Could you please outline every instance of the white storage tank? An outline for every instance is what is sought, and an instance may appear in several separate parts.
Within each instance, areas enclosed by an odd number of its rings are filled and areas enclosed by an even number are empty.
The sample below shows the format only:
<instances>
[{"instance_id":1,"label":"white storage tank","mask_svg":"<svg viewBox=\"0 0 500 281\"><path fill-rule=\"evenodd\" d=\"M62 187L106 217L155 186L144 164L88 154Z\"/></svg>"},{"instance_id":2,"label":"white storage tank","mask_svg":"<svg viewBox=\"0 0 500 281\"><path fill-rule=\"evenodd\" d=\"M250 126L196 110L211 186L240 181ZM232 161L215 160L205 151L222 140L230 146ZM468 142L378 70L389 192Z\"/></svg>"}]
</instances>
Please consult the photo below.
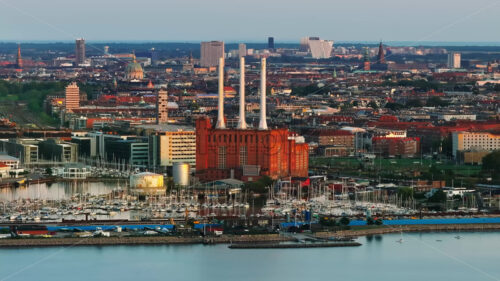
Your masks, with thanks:
<instances>
[{"instance_id":1,"label":"white storage tank","mask_svg":"<svg viewBox=\"0 0 500 281\"><path fill-rule=\"evenodd\" d=\"M190 176L189 178L190 172L190 167L188 163L184 163L178 162L180 163L174 163L173 166L173 176L174 184L181 186L188 186L189 184Z\"/></svg>"},{"instance_id":2,"label":"white storage tank","mask_svg":"<svg viewBox=\"0 0 500 281\"><path fill-rule=\"evenodd\" d=\"M130 176L130 186L132 190L140 193L145 192L147 193L152 191L156 191L165 190L164 185L164 179L163 175L147 172L135 174Z\"/></svg>"}]
</instances>

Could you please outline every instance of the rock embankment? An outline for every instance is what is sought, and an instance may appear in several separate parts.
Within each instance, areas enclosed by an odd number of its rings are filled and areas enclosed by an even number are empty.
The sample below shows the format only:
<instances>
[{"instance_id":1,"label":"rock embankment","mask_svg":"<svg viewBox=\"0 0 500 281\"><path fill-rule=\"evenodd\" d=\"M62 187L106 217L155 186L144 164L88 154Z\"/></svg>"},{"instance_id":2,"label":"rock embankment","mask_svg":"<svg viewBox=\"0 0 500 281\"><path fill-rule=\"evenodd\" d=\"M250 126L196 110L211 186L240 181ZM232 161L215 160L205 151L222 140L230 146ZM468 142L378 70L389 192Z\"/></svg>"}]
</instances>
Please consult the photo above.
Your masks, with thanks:
<instances>
[{"instance_id":1,"label":"rock embankment","mask_svg":"<svg viewBox=\"0 0 500 281\"><path fill-rule=\"evenodd\" d=\"M67 238L27 238L5 239L0 239L0 248L37 247L46 247L61 246L65 247L84 246L126 245L169 245L192 244L213 244L239 242L272 242L289 241L290 238L281 236L277 234L264 234L260 235L242 235L238 236L232 235L224 235L217 237L184 237L162 236L120 237L99 237L79 238L75 237Z\"/></svg>"}]
</instances>

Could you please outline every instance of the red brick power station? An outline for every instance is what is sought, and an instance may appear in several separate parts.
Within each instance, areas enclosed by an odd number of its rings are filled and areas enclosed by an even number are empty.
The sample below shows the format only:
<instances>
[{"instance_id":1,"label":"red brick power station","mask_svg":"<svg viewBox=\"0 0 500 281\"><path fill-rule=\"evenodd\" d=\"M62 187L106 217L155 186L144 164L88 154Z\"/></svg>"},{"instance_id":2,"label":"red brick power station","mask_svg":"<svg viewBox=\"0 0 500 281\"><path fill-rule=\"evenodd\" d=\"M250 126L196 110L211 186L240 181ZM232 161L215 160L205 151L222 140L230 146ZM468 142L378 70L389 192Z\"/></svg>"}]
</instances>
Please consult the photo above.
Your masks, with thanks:
<instances>
[{"instance_id":1,"label":"red brick power station","mask_svg":"<svg viewBox=\"0 0 500 281\"><path fill-rule=\"evenodd\" d=\"M244 86L240 86L240 107L239 120L237 128L226 128L224 113L223 74L223 60L219 59L219 85L218 116L217 121L212 123L208 117L201 118L196 121L196 173L201 182L230 178L234 178L246 181L253 181L262 176L268 176L274 179L286 177L308 177L308 146L303 139L285 128L275 129L268 129L266 121L266 76L265 57L261 63L261 77L260 122L258 128L248 129L245 119L245 99ZM244 85L244 58L240 58L240 85Z\"/></svg>"}]
</instances>

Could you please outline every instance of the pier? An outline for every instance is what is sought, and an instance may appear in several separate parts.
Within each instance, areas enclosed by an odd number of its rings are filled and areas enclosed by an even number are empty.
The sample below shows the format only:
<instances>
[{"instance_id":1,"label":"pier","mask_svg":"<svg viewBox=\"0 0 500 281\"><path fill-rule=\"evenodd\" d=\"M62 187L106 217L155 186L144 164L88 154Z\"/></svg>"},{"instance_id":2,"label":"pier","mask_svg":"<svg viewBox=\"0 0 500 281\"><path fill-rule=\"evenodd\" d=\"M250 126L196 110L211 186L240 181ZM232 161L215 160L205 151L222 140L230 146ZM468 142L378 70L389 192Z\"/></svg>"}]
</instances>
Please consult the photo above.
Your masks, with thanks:
<instances>
[{"instance_id":1,"label":"pier","mask_svg":"<svg viewBox=\"0 0 500 281\"><path fill-rule=\"evenodd\" d=\"M331 243L295 243L291 244L269 243L254 243L236 244L232 244L228 246L231 249L279 249L302 248L315 248L338 247L354 247L363 245L357 242L333 242Z\"/></svg>"}]
</instances>

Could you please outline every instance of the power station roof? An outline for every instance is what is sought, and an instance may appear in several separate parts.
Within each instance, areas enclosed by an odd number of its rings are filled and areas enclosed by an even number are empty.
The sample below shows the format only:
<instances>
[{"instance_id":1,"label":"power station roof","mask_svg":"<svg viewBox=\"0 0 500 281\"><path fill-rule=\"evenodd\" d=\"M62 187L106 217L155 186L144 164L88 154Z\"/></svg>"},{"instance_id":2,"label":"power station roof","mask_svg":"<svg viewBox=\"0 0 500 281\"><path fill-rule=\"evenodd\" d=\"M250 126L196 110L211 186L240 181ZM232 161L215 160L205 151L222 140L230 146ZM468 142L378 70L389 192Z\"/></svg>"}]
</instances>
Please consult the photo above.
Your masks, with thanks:
<instances>
[{"instance_id":1,"label":"power station roof","mask_svg":"<svg viewBox=\"0 0 500 281\"><path fill-rule=\"evenodd\" d=\"M168 124L147 124L138 126L137 127L144 129L152 129L156 131L163 132L177 132L181 131L194 132L195 128L191 126L174 125Z\"/></svg>"}]
</instances>

